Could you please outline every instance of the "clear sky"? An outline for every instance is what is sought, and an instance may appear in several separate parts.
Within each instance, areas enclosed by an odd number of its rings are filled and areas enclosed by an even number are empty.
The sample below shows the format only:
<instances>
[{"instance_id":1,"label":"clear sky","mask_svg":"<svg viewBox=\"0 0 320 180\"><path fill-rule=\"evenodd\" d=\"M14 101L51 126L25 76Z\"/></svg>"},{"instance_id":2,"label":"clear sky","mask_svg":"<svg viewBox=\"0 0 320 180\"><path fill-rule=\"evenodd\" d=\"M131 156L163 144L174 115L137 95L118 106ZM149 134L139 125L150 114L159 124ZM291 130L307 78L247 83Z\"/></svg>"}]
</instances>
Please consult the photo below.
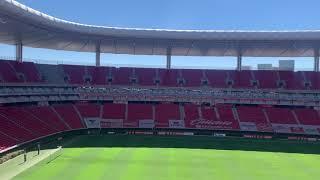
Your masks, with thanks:
<instances>
[{"instance_id":1,"label":"clear sky","mask_svg":"<svg viewBox=\"0 0 320 180\"><path fill-rule=\"evenodd\" d=\"M234 30L238 29L243 30L286 30L309 29L320 29L320 21L319 14L320 0L212 0L86 0L17 0L20 2L35 9L56 17L81 23L109 26L126 27L151 28L180 29L205 29ZM25 48L24 55L25 58L52 60L67 63L94 64L94 59L95 55L92 53L79 53ZM231 68L236 67L235 58L225 57L173 57L173 66L189 66ZM164 66L165 61L165 57L157 56L139 56L117 55L104 54L102 57L102 64L142 64L148 66ZM276 66L278 58L244 58L243 65L250 65L255 66L256 62L265 63L272 63ZM297 67L303 69L312 68L312 58L284 58L287 59L295 59ZM14 56L14 51L13 47L0 45L0 54L3 56ZM223 64L218 60L223 60Z\"/></svg>"}]
</instances>

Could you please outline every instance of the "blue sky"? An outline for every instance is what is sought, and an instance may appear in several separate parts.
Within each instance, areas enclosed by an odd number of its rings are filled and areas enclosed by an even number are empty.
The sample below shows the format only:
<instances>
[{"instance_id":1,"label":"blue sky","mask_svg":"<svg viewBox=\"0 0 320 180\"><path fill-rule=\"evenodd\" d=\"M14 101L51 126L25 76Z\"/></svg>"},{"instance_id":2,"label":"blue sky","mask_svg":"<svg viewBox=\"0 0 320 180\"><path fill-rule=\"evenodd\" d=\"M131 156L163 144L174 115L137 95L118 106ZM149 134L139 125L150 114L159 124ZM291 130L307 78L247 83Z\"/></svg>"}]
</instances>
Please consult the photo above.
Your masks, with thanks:
<instances>
[{"instance_id":1,"label":"blue sky","mask_svg":"<svg viewBox=\"0 0 320 180\"><path fill-rule=\"evenodd\" d=\"M320 29L320 21L319 14L320 0L212 0L92 0L88 1L80 0L19 0L19 2L56 17L82 23L108 26L150 28L181 29L216 29L269 30ZM24 57L34 59L42 59L67 63L94 64L95 55L92 53L80 53L24 48ZM229 57L173 57L173 66L189 66L208 67L231 68L236 67L235 58ZM104 65L111 64L142 64L148 66L164 66L165 62L165 57L159 56L138 56L118 55L102 54L102 62ZM243 64L255 66L256 62L265 63L272 63L276 66L278 58L251 58L245 57ZM296 59L296 67L303 69L307 69L312 68L312 58L284 58L287 59ZM0 52L1 56L14 56L14 49L10 46L0 45ZM222 59L224 63L220 63Z\"/></svg>"}]
</instances>

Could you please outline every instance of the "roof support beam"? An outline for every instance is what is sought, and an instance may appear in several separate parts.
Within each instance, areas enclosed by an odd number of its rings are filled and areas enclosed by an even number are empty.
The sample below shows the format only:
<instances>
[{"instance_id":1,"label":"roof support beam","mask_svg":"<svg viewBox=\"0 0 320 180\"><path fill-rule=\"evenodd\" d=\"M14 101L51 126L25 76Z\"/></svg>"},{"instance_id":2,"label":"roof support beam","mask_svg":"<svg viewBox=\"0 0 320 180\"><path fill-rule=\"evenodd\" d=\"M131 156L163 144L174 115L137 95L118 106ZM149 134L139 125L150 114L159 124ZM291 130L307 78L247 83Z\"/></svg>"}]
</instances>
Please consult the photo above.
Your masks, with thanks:
<instances>
[{"instance_id":1,"label":"roof support beam","mask_svg":"<svg viewBox=\"0 0 320 180\"><path fill-rule=\"evenodd\" d=\"M319 72L319 50L317 47L314 51L314 70L315 72Z\"/></svg>"},{"instance_id":2,"label":"roof support beam","mask_svg":"<svg viewBox=\"0 0 320 180\"><path fill-rule=\"evenodd\" d=\"M98 68L101 64L101 51L100 42L96 44L96 65Z\"/></svg>"},{"instance_id":3,"label":"roof support beam","mask_svg":"<svg viewBox=\"0 0 320 180\"><path fill-rule=\"evenodd\" d=\"M240 53L238 53L237 58L237 71L241 71L242 69L242 54Z\"/></svg>"},{"instance_id":4,"label":"roof support beam","mask_svg":"<svg viewBox=\"0 0 320 180\"><path fill-rule=\"evenodd\" d=\"M167 50L166 54L167 54L166 68L169 69L171 69L171 57L172 51L171 47L168 47Z\"/></svg>"},{"instance_id":5,"label":"roof support beam","mask_svg":"<svg viewBox=\"0 0 320 180\"><path fill-rule=\"evenodd\" d=\"M16 51L16 61L21 62L22 62L23 58L23 46L21 41L20 41L15 45Z\"/></svg>"}]
</instances>

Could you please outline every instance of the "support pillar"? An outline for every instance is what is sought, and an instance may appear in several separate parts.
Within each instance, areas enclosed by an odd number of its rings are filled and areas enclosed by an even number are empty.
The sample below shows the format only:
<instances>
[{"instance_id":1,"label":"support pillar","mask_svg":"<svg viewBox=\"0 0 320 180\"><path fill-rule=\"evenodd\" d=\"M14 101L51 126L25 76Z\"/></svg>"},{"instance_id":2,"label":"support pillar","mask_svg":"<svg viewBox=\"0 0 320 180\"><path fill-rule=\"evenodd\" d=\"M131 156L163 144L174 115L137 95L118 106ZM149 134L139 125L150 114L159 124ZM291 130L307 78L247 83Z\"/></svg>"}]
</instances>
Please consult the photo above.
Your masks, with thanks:
<instances>
[{"instance_id":1,"label":"support pillar","mask_svg":"<svg viewBox=\"0 0 320 180\"><path fill-rule=\"evenodd\" d=\"M315 72L319 72L319 49L315 49L314 52L314 70Z\"/></svg>"},{"instance_id":2,"label":"support pillar","mask_svg":"<svg viewBox=\"0 0 320 180\"><path fill-rule=\"evenodd\" d=\"M21 41L17 43L16 46L16 61L21 62L22 62L23 58L23 46Z\"/></svg>"},{"instance_id":3,"label":"support pillar","mask_svg":"<svg viewBox=\"0 0 320 180\"><path fill-rule=\"evenodd\" d=\"M167 56L166 67L167 69L171 69L171 49L169 46L167 49Z\"/></svg>"},{"instance_id":4,"label":"support pillar","mask_svg":"<svg viewBox=\"0 0 320 180\"><path fill-rule=\"evenodd\" d=\"M96 66L100 66L101 62L101 57L100 59L101 54L100 43L97 43L96 48Z\"/></svg>"},{"instance_id":5,"label":"support pillar","mask_svg":"<svg viewBox=\"0 0 320 180\"><path fill-rule=\"evenodd\" d=\"M237 56L237 70L240 71L241 71L242 67L242 56L240 52Z\"/></svg>"}]
</instances>

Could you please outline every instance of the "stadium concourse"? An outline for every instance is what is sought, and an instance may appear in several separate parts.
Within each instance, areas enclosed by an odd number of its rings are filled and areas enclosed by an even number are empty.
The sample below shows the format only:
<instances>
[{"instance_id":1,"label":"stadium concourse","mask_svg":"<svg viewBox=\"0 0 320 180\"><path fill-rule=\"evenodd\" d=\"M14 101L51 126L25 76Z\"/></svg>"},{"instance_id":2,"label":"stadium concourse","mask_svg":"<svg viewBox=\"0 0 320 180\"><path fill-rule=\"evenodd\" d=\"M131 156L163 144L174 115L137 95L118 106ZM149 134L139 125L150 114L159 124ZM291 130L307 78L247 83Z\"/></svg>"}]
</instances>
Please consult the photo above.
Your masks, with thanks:
<instances>
[{"instance_id":1,"label":"stadium concourse","mask_svg":"<svg viewBox=\"0 0 320 180\"><path fill-rule=\"evenodd\" d=\"M1 89L0 126L0 149L4 150L10 147L61 132L80 129L93 128L110 128L185 129L226 130L238 132L260 132L320 135L320 115L318 110L314 107L319 98L317 91L320 87L320 77L318 72L264 71L199 70L136 68L93 67L89 66L65 65L52 65L0 60ZM249 98L236 99L237 93L246 93ZM277 96L268 96L268 92ZM308 101L309 97L316 102Z\"/></svg>"}]
</instances>

